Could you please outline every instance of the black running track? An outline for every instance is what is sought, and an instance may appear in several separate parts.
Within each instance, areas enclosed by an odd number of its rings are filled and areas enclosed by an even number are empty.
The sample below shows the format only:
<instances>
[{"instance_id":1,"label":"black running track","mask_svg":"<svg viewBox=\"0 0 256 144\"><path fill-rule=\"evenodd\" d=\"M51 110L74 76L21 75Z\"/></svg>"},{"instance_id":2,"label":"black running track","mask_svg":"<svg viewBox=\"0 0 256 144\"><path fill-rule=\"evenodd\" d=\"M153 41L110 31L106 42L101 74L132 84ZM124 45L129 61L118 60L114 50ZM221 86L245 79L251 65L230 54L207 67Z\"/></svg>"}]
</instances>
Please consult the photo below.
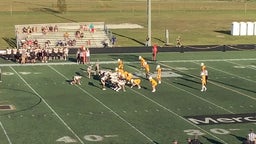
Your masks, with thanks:
<instances>
[{"instance_id":1,"label":"black running track","mask_svg":"<svg viewBox=\"0 0 256 144\"><path fill-rule=\"evenodd\" d=\"M178 47L164 46L158 46L158 52L187 52L206 51L223 51L223 52L227 51L231 51L250 50L256 50L256 44L249 44L251 45L246 44L244 45L205 45L187 46ZM152 47L148 47L142 46L140 47L114 47L96 48L90 48L90 52L94 54L109 53L151 53L152 51ZM75 49L70 49L70 53L74 54L77 52L77 48L73 48Z\"/></svg>"}]
</instances>

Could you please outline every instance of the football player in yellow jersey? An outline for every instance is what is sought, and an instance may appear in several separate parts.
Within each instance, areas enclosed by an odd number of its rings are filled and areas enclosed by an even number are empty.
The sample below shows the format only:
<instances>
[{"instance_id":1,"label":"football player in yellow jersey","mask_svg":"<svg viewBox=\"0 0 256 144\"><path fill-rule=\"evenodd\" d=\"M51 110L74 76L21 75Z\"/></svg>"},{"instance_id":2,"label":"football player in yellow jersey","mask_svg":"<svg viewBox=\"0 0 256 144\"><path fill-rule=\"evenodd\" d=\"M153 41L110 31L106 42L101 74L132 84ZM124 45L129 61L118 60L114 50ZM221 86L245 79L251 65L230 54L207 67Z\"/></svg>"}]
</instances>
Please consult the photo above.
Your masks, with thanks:
<instances>
[{"instance_id":1,"label":"football player in yellow jersey","mask_svg":"<svg viewBox=\"0 0 256 144\"><path fill-rule=\"evenodd\" d=\"M142 56L139 56L139 58L142 70L144 67L144 65L146 61Z\"/></svg>"},{"instance_id":2,"label":"football player in yellow jersey","mask_svg":"<svg viewBox=\"0 0 256 144\"><path fill-rule=\"evenodd\" d=\"M117 73L124 73L124 70L122 69L120 69L116 67L115 70Z\"/></svg>"},{"instance_id":3,"label":"football player in yellow jersey","mask_svg":"<svg viewBox=\"0 0 256 144\"><path fill-rule=\"evenodd\" d=\"M150 82L152 87L152 92L155 92L156 91L157 81L155 80L150 76L149 79Z\"/></svg>"},{"instance_id":4,"label":"football player in yellow jersey","mask_svg":"<svg viewBox=\"0 0 256 144\"><path fill-rule=\"evenodd\" d=\"M131 80L133 77L132 73L127 72L126 75L126 81L128 84L132 81Z\"/></svg>"},{"instance_id":5,"label":"football player in yellow jersey","mask_svg":"<svg viewBox=\"0 0 256 144\"><path fill-rule=\"evenodd\" d=\"M144 66L145 70L146 78L148 78L150 73L150 68L148 64L146 63L148 62L144 62Z\"/></svg>"},{"instance_id":6,"label":"football player in yellow jersey","mask_svg":"<svg viewBox=\"0 0 256 144\"><path fill-rule=\"evenodd\" d=\"M208 76L208 72L204 63L201 63L201 71L205 71L204 72L206 76L206 82L207 84Z\"/></svg>"},{"instance_id":7,"label":"football player in yellow jersey","mask_svg":"<svg viewBox=\"0 0 256 144\"><path fill-rule=\"evenodd\" d=\"M203 63L201 63L201 71L205 70L206 68L205 64Z\"/></svg>"},{"instance_id":8,"label":"football player in yellow jersey","mask_svg":"<svg viewBox=\"0 0 256 144\"><path fill-rule=\"evenodd\" d=\"M207 79L206 81L206 76L205 71L201 71L201 75L200 73L201 77L202 89L201 90L202 92L207 90L206 85Z\"/></svg>"},{"instance_id":9,"label":"football player in yellow jersey","mask_svg":"<svg viewBox=\"0 0 256 144\"><path fill-rule=\"evenodd\" d=\"M161 80L162 68L161 69L160 65L157 65L156 69L157 71L157 77L156 78L158 82L158 84L161 84Z\"/></svg>"},{"instance_id":10,"label":"football player in yellow jersey","mask_svg":"<svg viewBox=\"0 0 256 144\"><path fill-rule=\"evenodd\" d=\"M118 59L118 69L122 69L123 70L124 69L124 65L122 60L120 59Z\"/></svg>"},{"instance_id":11,"label":"football player in yellow jersey","mask_svg":"<svg viewBox=\"0 0 256 144\"><path fill-rule=\"evenodd\" d=\"M138 89L141 89L140 82L141 84L141 80L138 78L134 79L131 79L131 85L132 83L131 88L133 88L134 86L138 86Z\"/></svg>"}]
</instances>

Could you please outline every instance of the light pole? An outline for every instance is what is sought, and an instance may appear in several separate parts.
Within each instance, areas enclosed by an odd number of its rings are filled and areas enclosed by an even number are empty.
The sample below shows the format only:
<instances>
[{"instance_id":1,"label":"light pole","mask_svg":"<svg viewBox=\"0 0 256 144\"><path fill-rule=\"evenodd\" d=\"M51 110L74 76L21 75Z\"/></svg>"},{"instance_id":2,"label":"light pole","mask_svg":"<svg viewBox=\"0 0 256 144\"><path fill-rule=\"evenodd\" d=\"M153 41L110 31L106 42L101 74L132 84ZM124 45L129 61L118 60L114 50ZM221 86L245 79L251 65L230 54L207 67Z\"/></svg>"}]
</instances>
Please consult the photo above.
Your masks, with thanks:
<instances>
[{"instance_id":1,"label":"light pole","mask_svg":"<svg viewBox=\"0 0 256 144\"><path fill-rule=\"evenodd\" d=\"M148 31L148 35L149 41L148 42L148 46L151 46L151 0L147 0L147 19Z\"/></svg>"}]
</instances>

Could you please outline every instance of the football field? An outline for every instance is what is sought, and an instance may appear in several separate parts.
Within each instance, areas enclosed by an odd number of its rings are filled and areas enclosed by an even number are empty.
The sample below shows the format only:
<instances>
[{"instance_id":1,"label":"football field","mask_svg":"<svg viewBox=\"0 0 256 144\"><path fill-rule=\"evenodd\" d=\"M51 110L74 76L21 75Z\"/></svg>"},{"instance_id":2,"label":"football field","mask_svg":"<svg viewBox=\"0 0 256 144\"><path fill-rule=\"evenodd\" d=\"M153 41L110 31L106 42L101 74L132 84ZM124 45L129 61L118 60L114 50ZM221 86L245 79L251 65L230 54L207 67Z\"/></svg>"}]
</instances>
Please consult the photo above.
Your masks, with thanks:
<instances>
[{"instance_id":1,"label":"football field","mask_svg":"<svg viewBox=\"0 0 256 144\"><path fill-rule=\"evenodd\" d=\"M246 51L208 52L187 52L183 53L173 52L159 53L156 63L151 61L151 53L111 54L91 54L91 65L99 59L100 69L114 71L117 66L117 59L122 59L124 63L124 69L142 80L141 88L126 86L126 91L117 92L108 87L104 92L96 75L88 79L86 71L88 64L84 65L69 61L29 64L15 64L1 60L2 81L0 85L0 144L7 144L100 144L170 144L175 139L182 143L186 143L187 138L193 138L196 134L203 144L239 144L245 140L250 128L256 130L256 54L254 50ZM157 85L157 90L153 94L150 82L146 79L138 59L140 55L146 58L150 66L150 70L153 75L156 71L155 69L158 64L163 68L162 75L162 83ZM207 85L207 91L201 93L200 66L204 62L210 75ZM70 81L74 75L82 75L81 85L71 85Z\"/></svg>"}]
</instances>

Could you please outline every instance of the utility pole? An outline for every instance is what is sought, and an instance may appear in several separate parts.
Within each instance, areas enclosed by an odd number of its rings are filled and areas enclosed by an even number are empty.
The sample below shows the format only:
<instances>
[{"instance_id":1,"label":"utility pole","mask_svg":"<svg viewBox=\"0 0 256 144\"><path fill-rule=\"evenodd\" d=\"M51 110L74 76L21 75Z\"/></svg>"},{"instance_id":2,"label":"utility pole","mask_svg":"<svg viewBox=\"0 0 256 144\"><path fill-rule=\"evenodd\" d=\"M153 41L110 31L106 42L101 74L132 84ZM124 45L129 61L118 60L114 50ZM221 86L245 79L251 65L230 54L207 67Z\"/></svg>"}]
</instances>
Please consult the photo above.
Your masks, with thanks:
<instances>
[{"instance_id":1,"label":"utility pole","mask_svg":"<svg viewBox=\"0 0 256 144\"><path fill-rule=\"evenodd\" d=\"M152 46L151 41L151 0L147 0L147 19L148 31L148 35L149 41L148 42L148 46Z\"/></svg>"}]
</instances>

